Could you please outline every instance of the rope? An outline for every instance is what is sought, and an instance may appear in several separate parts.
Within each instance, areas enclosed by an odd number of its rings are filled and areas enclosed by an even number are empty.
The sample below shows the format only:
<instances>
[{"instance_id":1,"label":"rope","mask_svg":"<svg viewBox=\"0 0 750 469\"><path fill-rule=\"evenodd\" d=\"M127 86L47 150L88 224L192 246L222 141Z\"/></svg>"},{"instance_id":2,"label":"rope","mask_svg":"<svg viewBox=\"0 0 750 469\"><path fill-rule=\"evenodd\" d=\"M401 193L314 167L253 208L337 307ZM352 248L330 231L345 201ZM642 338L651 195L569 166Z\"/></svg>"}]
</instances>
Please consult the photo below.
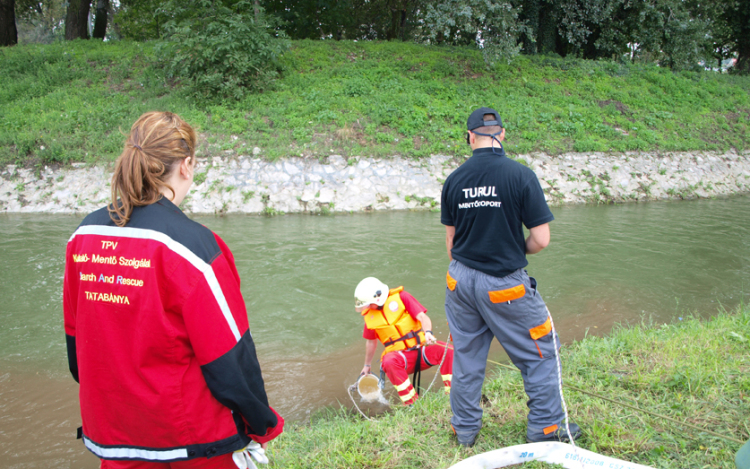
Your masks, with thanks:
<instances>
[{"instance_id":1,"label":"rope","mask_svg":"<svg viewBox=\"0 0 750 469\"><path fill-rule=\"evenodd\" d=\"M600 394L584 390L565 382L565 386L577 392L601 399L620 406L659 418L703 432L724 440L736 443L741 445L746 443L738 439L717 433L699 426L675 419L666 415L644 409L613 399L604 396ZM560 394L565 416L566 429L570 437L571 435L569 424L569 417L566 403L563 395L562 386L563 387L560 360L558 352L555 329L551 314L547 311L551 322L558 374L558 381L560 385ZM425 393L429 392L437 377L447 354L448 346L449 335L446 339L446 345L436 344L445 348L444 353L440 363L433 379ZM347 387L347 393L358 411L366 420L372 421L373 419L365 415L356 403L351 393L351 389L357 384ZM512 366L488 359L488 362L514 371L518 371L517 367ZM571 439L572 446L576 446L573 439Z\"/></svg>"},{"instance_id":2,"label":"rope","mask_svg":"<svg viewBox=\"0 0 750 469\"><path fill-rule=\"evenodd\" d=\"M675 419L666 415L651 411L603 396L599 394L581 389L568 383L564 385L575 391L594 397L640 412L656 417L660 418L707 433L722 439L740 444L744 444L746 442L717 433L697 426L692 424ZM488 359L489 362L499 366L507 368L511 370L517 371L517 368Z\"/></svg>"},{"instance_id":3,"label":"rope","mask_svg":"<svg viewBox=\"0 0 750 469\"><path fill-rule=\"evenodd\" d=\"M561 365L556 338L556 332L552 318L548 308L547 309L548 316L551 325L553 342L555 354L555 361L558 374L558 380L560 396L565 418L565 426L570 442L574 446L576 446L573 436L570 431L569 422L569 416L567 407L563 392L563 387Z\"/></svg>"},{"instance_id":4,"label":"rope","mask_svg":"<svg viewBox=\"0 0 750 469\"><path fill-rule=\"evenodd\" d=\"M447 346L444 346L444 353L436 372L434 376L432 381L425 392L425 394L428 393L432 386L436 380L438 374L441 374L440 369L441 369L445 359L447 355L448 346L448 342L450 338L450 331L448 335L445 342ZM437 345L441 345L439 344L434 344Z\"/></svg>"},{"instance_id":5,"label":"rope","mask_svg":"<svg viewBox=\"0 0 750 469\"><path fill-rule=\"evenodd\" d=\"M569 423L569 416L567 407L563 392L563 387L561 365L556 338L557 336L553 320L548 308L545 305L551 325L553 342L555 355L555 361L558 374L558 382L561 401L564 413L566 430L570 443L573 447L582 468L584 467L583 460L578 452L578 448L571 433Z\"/></svg>"},{"instance_id":6,"label":"rope","mask_svg":"<svg viewBox=\"0 0 750 469\"><path fill-rule=\"evenodd\" d=\"M345 388L347 389L347 393L358 412L368 421L372 421L373 419L364 414L359 407L356 402L351 393L352 389L356 386L356 383L352 385L347 387L345 384Z\"/></svg>"}]
</instances>

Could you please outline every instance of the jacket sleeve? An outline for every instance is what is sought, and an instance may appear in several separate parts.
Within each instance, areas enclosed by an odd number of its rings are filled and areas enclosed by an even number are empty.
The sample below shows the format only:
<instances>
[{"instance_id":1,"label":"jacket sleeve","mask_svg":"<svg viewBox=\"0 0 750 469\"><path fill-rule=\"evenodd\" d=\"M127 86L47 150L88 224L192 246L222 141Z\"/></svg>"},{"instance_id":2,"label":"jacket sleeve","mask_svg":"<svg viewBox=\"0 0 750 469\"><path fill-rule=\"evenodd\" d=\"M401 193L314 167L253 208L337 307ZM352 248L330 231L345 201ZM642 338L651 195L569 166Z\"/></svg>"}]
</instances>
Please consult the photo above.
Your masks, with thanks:
<instances>
[{"instance_id":1,"label":"jacket sleeve","mask_svg":"<svg viewBox=\"0 0 750 469\"><path fill-rule=\"evenodd\" d=\"M79 382L76 343L76 322L77 294L78 280L75 275L74 264L72 261L71 249L72 241L68 243L66 251L64 280L63 285L63 300L64 326L66 338L66 343L69 367L71 373L76 382Z\"/></svg>"},{"instance_id":2,"label":"jacket sleeve","mask_svg":"<svg viewBox=\"0 0 750 469\"><path fill-rule=\"evenodd\" d=\"M260 444L270 440L282 433L284 421L269 405L253 339L248 327L247 313L240 289L239 279L230 251L217 235L217 240L222 252L212 262L204 280L198 282L183 305L183 316L191 343L209 389L216 399L241 417L245 427L245 433Z\"/></svg>"},{"instance_id":3,"label":"jacket sleeve","mask_svg":"<svg viewBox=\"0 0 750 469\"><path fill-rule=\"evenodd\" d=\"M407 311L412 318L416 320L418 315L424 312L426 313L427 309L417 300L409 293L404 290L399 293L400 297Z\"/></svg>"}]
</instances>

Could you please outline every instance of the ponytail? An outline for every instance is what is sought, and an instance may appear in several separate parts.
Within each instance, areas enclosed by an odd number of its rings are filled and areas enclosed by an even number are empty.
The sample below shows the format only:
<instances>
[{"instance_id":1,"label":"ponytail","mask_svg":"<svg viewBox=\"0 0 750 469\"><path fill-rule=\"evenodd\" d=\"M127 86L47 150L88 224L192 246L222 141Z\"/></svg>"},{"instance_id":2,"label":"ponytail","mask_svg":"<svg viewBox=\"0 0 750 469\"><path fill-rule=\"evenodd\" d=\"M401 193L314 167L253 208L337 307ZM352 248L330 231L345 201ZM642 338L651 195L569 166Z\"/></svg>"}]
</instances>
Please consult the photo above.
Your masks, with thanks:
<instances>
[{"instance_id":1,"label":"ponytail","mask_svg":"<svg viewBox=\"0 0 750 469\"><path fill-rule=\"evenodd\" d=\"M111 204L108 209L111 218L117 226L125 226L129 220L134 207L149 205L159 200L162 196L162 189L166 188L175 193L165 181L177 167L183 158L194 158L196 139L195 131L177 115L167 112L150 112L143 115L133 124L124 149L116 162L111 184Z\"/></svg>"}]
</instances>

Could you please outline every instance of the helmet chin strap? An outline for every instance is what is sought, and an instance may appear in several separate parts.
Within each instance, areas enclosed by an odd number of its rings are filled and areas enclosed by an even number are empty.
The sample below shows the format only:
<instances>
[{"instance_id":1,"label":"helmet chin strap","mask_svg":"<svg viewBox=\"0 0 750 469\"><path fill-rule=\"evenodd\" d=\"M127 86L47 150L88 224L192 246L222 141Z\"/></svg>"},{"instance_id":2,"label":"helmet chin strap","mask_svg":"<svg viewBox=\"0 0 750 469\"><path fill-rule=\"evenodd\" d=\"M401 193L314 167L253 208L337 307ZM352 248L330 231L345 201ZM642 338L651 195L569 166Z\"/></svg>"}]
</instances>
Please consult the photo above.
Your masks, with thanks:
<instances>
[{"instance_id":1,"label":"helmet chin strap","mask_svg":"<svg viewBox=\"0 0 750 469\"><path fill-rule=\"evenodd\" d=\"M496 152L495 151L494 142L496 141L500 147L500 149L504 151L504 148L501 142L496 136L502 133L502 128L501 131L492 134L479 132L475 131L472 131L474 134L484 136L491 137L493 141L492 148L493 153L496 154L500 154Z\"/></svg>"}]
</instances>

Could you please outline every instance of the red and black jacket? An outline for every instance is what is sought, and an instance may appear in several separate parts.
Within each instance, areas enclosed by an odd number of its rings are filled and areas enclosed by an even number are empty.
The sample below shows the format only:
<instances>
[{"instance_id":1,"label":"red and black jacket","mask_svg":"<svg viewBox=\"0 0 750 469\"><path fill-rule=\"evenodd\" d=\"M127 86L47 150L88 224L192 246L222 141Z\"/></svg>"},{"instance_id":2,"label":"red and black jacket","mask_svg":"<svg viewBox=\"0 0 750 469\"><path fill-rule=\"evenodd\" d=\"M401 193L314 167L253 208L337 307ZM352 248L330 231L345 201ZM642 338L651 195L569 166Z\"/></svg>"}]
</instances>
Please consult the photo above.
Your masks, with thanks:
<instances>
[{"instance_id":1,"label":"red and black jacket","mask_svg":"<svg viewBox=\"0 0 750 469\"><path fill-rule=\"evenodd\" d=\"M240 288L240 281L231 252L219 236L185 216L174 204L163 198L152 205L135 208L125 228L114 225L105 207L87 216L67 243L64 287L64 318L70 370L79 385L84 445L102 459L177 461L225 454L247 446L251 439L263 444L282 433L284 420L269 406Z\"/></svg>"}]
</instances>

